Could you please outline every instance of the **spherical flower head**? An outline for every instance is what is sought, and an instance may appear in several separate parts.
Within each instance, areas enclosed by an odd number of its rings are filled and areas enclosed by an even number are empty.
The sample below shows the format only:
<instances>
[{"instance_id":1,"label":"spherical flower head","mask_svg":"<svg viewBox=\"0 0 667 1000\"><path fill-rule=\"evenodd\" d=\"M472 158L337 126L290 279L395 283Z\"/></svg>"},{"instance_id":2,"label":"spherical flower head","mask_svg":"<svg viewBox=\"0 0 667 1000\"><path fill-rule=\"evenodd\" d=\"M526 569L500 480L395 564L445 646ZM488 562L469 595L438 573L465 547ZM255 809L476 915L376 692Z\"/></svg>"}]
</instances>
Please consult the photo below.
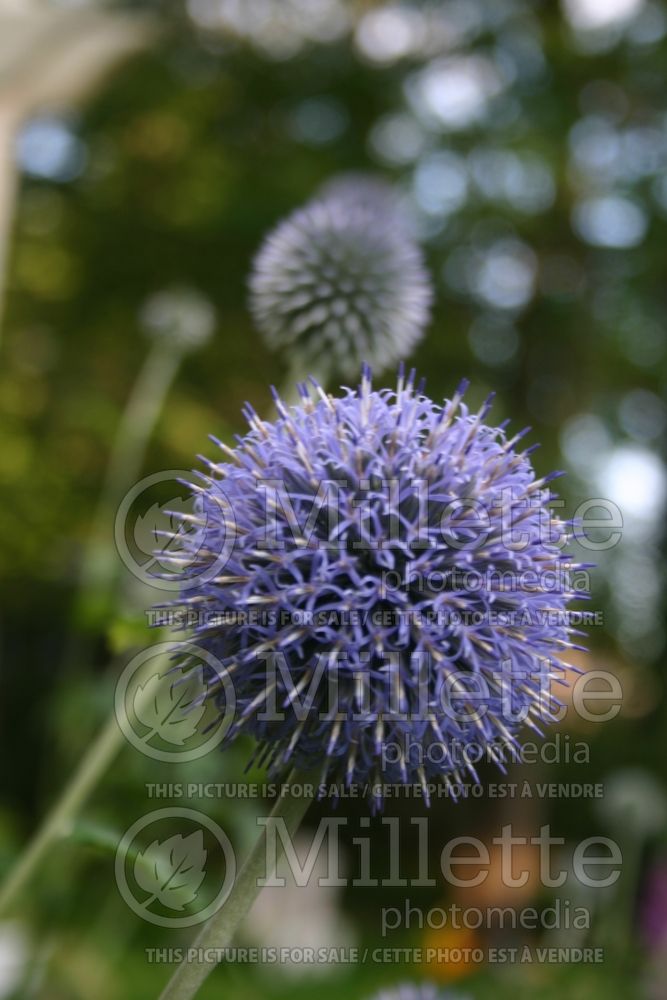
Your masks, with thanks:
<instances>
[{"instance_id":1,"label":"spherical flower head","mask_svg":"<svg viewBox=\"0 0 667 1000\"><path fill-rule=\"evenodd\" d=\"M429 317L432 290L419 248L415 245L397 208L392 188L379 182L349 180L335 186L281 223L267 238L255 260L250 283L250 305L256 322L270 347L288 349L306 370L355 376L365 360L377 369L387 369L408 356L422 335Z\"/></svg>"},{"instance_id":2,"label":"spherical flower head","mask_svg":"<svg viewBox=\"0 0 667 1000\"><path fill-rule=\"evenodd\" d=\"M290 766L320 768L323 782L364 787L376 807L381 805L384 784L419 783L427 800L431 780L441 776L451 789L467 773L476 781L475 762L491 747L518 748L518 731L526 725L539 732L557 700L549 678L564 676L559 655L572 644L566 607L570 598L572 559L561 551L566 532L552 514L547 479L537 479L528 452L517 449L519 438L484 423L489 404L472 414L462 400L463 385L445 405L437 405L400 374L396 391L373 390L367 369L359 387L338 398L301 386L300 405L288 408L278 399L278 419L268 423L248 409L249 431L233 449L219 443L224 455L196 487L195 529L181 535L182 552L173 556L176 566L184 565L182 601L201 613L197 642L220 664L220 678L232 680L236 713L227 737L246 731L257 740L258 758L275 774ZM212 685L222 713L230 701L227 683Z\"/></svg>"},{"instance_id":3,"label":"spherical flower head","mask_svg":"<svg viewBox=\"0 0 667 1000\"><path fill-rule=\"evenodd\" d=\"M467 1000L462 995L448 990L442 990L431 984L414 985L410 984L402 984L396 987L384 990L374 996L371 1000Z\"/></svg>"},{"instance_id":4,"label":"spherical flower head","mask_svg":"<svg viewBox=\"0 0 667 1000\"><path fill-rule=\"evenodd\" d=\"M660 781L651 772L639 767L626 767L615 771L604 780L604 797L599 800L597 811L603 821L618 830L622 830L624 834L640 838L654 836L662 832L667 824L667 797Z\"/></svg>"},{"instance_id":5,"label":"spherical flower head","mask_svg":"<svg viewBox=\"0 0 667 1000\"><path fill-rule=\"evenodd\" d=\"M362 171L350 171L337 174L329 178L319 189L316 196L317 200L343 199L346 203L393 218L396 224L409 229L410 225L409 215L403 208L398 189L378 175Z\"/></svg>"},{"instance_id":6,"label":"spherical flower head","mask_svg":"<svg viewBox=\"0 0 667 1000\"><path fill-rule=\"evenodd\" d=\"M154 294L147 299L141 310L141 321L148 335L152 338L183 350L195 349L206 343L212 336L216 326L216 315L212 304L197 290L186 287L165 289Z\"/></svg>"}]
</instances>

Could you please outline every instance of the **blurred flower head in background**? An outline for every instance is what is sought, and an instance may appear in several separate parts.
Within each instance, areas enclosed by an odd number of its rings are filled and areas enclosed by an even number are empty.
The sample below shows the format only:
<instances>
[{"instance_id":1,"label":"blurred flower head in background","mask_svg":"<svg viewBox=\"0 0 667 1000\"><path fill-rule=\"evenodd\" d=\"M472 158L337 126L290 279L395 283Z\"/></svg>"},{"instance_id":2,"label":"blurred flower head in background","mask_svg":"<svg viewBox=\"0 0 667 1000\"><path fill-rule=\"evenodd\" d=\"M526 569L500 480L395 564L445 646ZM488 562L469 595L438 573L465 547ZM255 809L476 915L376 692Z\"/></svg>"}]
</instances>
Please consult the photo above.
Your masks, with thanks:
<instances>
[{"instance_id":1,"label":"blurred flower head in background","mask_svg":"<svg viewBox=\"0 0 667 1000\"><path fill-rule=\"evenodd\" d=\"M396 187L374 173L359 171L349 171L335 175L323 184L316 193L316 200L326 200L340 198L347 205L355 205L361 210L373 209L377 214L395 217L397 224L410 225L408 214L402 213L400 192Z\"/></svg>"},{"instance_id":2,"label":"blurred flower head in background","mask_svg":"<svg viewBox=\"0 0 667 1000\"><path fill-rule=\"evenodd\" d=\"M301 946L315 949L350 948L356 945L356 928L341 906L342 886L327 886L328 864L323 854L317 854L312 874L305 885L297 883L293 869L283 856L278 860L276 871L283 885L265 887L251 909L247 923L247 938L265 948L289 948L292 942L297 939ZM326 978L329 971L325 962L308 964L290 961L281 964L281 970L295 979L306 977ZM308 856L311 843L307 835L296 833L294 851L301 865Z\"/></svg>"},{"instance_id":3,"label":"blurred flower head in background","mask_svg":"<svg viewBox=\"0 0 667 1000\"><path fill-rule=\"evenodd\" d=\"M384 990L374 996L372 1000L468 1000L463 994L440 989L434 985L428 984L415 985L411 984L402 984L396 987Z\"/></svg>"},{"instance_id":4,"label":"blurred flower head in background","mask_svg":"<svg viewBox=\"0 0 667 1000\"><path fill-rule=\"evenodd\" d=\"M170 557L177 569L189 564L182 576L182 601L205 613L196 638L233 677L236 716L226 738L249 731L258 743L257 757L274 772L293 765L322 768L322 777L346 784L371 782L372 805L381 804L381 782L421 783L427 798L426 777L461 780L459 767L477 778L473 763L451 759L452 742L519 744L516 734L523 723L541 732L535 720L550 721L541 683L546 672L563 668L556 654L571 646L567 607L571 595L562 568L572 564L557 543L567 537L548 506L554 494L535 474L527 452L515 449L521 433L512 438L483 422L491 401L473 415L462 401L465 386L439 407L400 374L396 390L373 391L367 369L358 388L337 399L301 386L301 404L288 409L279 399L277 421L265 423L248 407L250 430L234 450L220 444L231 462L211 463L196 493L195 531L174 535ZM530 501L520 523L524 544L516 546L506 534L507 492L517 501ZM484 713L471 712L465 677L486 684ZM471 497L489 520L482 537L470 521ZM267 658L276 655L286 667L267 676ZM533 569L538 583L520 584L524 570ZM232 540L222 569L217 553ZM222 684L219 706L227 709L227 690ZM332 677L337 687L333 710L330 705ZM428 485L427 496L415 493L419 483ZM277 718L270 711L272 703L283 709Z\"/></svg>"},{"instance_id":5,"label":"blurred flower head in background","mask_svg":"<svg viewBox=\"0 0 667 1000\"><path fill-rule=\"evenodd\" d=\"M17 991L24 980L29 967L30 950L30 943L26 931L20 924L11 922L2 922L0 926L0 1000L17 995Z\"/></svg>"},{"instance_id":6,"label":"blurred flower head in background","mask_svg":"<svg viewBox=\"0 0 667 1000\"><path fill-rule=\"evenodd\" d=\"M667 823L667 798L663 786L657 778L645 769L628 767L619 769L610 775L605 782L605 794L598 804L599 814L610 826L627 834L641 839L659 834Z\"/></svg>"},{"instance_id":7,"label":"blurred flower head in background","mask_svg":"<svg viewBox=\"0 0 667 1000\"><path fill-rule=\"evenodd\" d=\"M214 307L206 297L196 290L188 287L163 289L148 298L141 309L140 320L147 334L155 340L162 340L182 350L192 350L204 345L213 335L216 324L216 315Z\"/></svg>"},{"instance_id":8,"label":"blurred flower head in background","mask_svg":"<svg viewBox=\"0 0 667 1000\"><path fill-rule=\"evenodd\" d=\"M304 371L313 370L324 377L332 372L351 378L365 362L382 371L408 356L422 335L429 317L432 289L419 249L412 239L392 188L380 181L352 175L327 186L319 197L287 218L268 236L255 261L250 283L252 313L270 348L288 349Z\"/></svg>"}]
</instances>

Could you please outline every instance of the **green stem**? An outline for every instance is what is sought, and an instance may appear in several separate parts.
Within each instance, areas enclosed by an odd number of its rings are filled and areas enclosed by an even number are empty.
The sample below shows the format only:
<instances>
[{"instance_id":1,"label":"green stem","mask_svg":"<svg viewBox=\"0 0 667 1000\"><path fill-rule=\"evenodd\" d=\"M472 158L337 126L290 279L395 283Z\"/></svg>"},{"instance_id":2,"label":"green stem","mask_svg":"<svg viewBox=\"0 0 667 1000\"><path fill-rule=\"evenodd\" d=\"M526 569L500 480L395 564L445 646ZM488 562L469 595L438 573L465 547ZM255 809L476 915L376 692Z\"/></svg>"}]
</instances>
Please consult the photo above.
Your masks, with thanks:
<instances>
[{"instance_id":1,"label":"green stem","mask_svg":"<svg viewBox=\"0 0 667 1000\"><path fill-rule=\"evenodd\" d=\"M62 796L56 803L21 856L0 890L0 913L4 913L14 902L28 883L53 844L70 832L73 822L81 807L118 752L123 743L123 736L114 715L112 715L88 752L84 757Z\"/></svg>"},{"instance_id":2,"label":"green stem","mask_svg":"<svg viewBox=\"0 0 667 1000\"><path fill-rule=\"evenodd\" d=\"M135 483L141 471L147 447L168 391L178 371L183 353L170 342L162 338L157 340L148 355L131 391L116 434L99 502L94 517L90 536L83 556L80 579L79 607L97 602L104 610L111 597L120 562L113 549L113 525L116 508L127 489Z\"/></svg>"},{"instance_id":3,"label":"green stem","mask_svg":"<svg viewBox=\"0 0 667 1000\"><path fill-rule=\"evenodd\" d=\"M146 448L163 405L166 394L175 377L182 359L182 351L165 337L156 339L135 382L125 408L108 468L103 498L113 503L129 484L133 483L141 470Z\"/></svg>"},{"instance_id":4,"label":"green stem","mask_svg":"<svg viewBox=\"0 0 667 1000\"><path fill-rule=\"evenodd\" d=\"M4 914L14 903L34 875L54 843L72 833L77 815L99 781L124 745L125 738L113 711L103 728L84 756L70 781L19 858L0 889L0 915ZM160 669L162 657L146 659L137 676L138 685L152 673ZM169 657L172 653L166 652L163 657Z\"/></svg>"},{"instance_id":5,"label":"green stem","mask_svg":"<svg viewBox=\"0 0 667 1000\"><path fill-rule=\"evenodd\" d=\"M159 1000L192 1000L199 988L218 963L214 956L220 950L229 946L238 927L249 911L260 890L259 879L270 877L274 867L269 863L277 859L266 859L267 826L264 826L237 878L230 895L222 908L209 919L195 940L193 946L201 957L195 961L184 960L175 971ZM295 771L283 787L270 815L271 820L283 819L290 838L297 831L310 803L310 799L304 795L291 796L290 790L301 778ZM212 959L206 961L207 948Z\"/></svg>"},{"instance_id":6,"label":"green stem","mask_svg":"<svg viewBox=\"0 0 667 1000\"><path fill-rule=\"evenodd\" d=\"M183 354L171 344L159 339L150 351L133 387L117 432L91 534L83 559L77 612L86 603L101 597L104 601L111 597L117 570L109 528L113 523L114 508L129 485L133 484L141 469L148 444L168 390L174 379ZM29 881L53 843L70 832L78 812L123 745L124 737L112 712L103 729L84 757L68 785L21 856L0 890L0 914L10 907Z\"/></svg>"}]
</instances>

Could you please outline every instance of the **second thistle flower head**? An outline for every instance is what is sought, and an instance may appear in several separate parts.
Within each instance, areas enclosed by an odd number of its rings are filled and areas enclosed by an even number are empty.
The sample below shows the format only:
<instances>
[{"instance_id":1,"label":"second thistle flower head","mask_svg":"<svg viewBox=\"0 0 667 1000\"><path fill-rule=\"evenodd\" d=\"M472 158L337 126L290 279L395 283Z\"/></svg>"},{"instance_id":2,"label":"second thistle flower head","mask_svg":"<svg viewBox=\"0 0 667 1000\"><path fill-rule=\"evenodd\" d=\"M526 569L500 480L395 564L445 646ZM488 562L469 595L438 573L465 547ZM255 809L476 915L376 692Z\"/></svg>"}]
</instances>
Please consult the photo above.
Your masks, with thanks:
<instances>
[{"instance_id":1,"label":"second thistle flower head","mask_svg":"<svg viewBox=\"0 0 667 1000\"><path fill-rule=\"evenodd\" d=\"M333 371L349 377L358 372L364 360L379 369L389 368L408 355L421 336L428 320L432 291L420 252L408 232L391 188L382 182L352 179L325 188L320 196L288 217L269 235L256 258L250 284L252 313L269 346L288 348L306 369Z\"/></svg>"},{"instance_id":2,"label":"second thistle flower head","mask_svg":"<svg viewBox=\"0 0 667 1000\"><path fill-rule=\"evenodd\" d=\"M216 323L216 314L211 302L195 289L186 287L165 289L149 297L144 304L141 311L141 320L146 332L150 337L183 351L193 350L205 344L213 335Z\"/></svg>"},{"instance_id":3,"label":"second thistle flower head","mask_svg":"<svg viewBox=\"0 0 667 1000\"><path fill-rule=\"evenodd\" d=\"M377 805L383 782L427 783L435 776L458 780L495 743L518 746L517 733L523 724L538 730L553 704L543 682L563 666L557 656L572 643L567 611L573 563L561 550L565 532L551 514L548 478L537 479L528 452L517 448L519 438L484 422L490 404L471 414L462 399L464 388L440 406L400 375L396 391L374 391L366 369L359 389L337 398L301 387L301 404L288 408L278 400L278 419L268 423L248 409L249 432L210 467L197 491L195 529L180 537L184 553L175 557L176 564L189 563L183 579L183 601L203 613L197 639L234 684L235 714L229 736L245 731L255 736L261 759L275 771L290 765L318 767L335 783L368 784ZM216 687L221 713L227 706L226 684Z\"/></svg>"},{"instance_id":4,"label":"second thistle flower head","mask_svg":"<svg viewBox=\"0 0 667 1000\"><path fill-rule=\"evenodd\" d=\"M410 984L403 984L392 989L384 990L374 996L372 1000L467 1000L462 995L438 989L435 985L427 984L416 985Z\"/></svg>"}]
</instances>

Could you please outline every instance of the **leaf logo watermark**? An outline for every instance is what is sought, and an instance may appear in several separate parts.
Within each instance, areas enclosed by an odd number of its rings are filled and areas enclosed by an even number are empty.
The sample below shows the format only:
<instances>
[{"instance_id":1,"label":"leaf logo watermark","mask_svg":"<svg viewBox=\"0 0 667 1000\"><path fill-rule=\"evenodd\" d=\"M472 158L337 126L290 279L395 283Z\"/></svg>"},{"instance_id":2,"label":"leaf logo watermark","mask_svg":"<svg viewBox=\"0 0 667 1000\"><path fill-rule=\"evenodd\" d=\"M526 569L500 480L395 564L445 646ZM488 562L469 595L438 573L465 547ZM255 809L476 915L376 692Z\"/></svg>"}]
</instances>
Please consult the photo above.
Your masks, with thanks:
<instances>
[{"instance_id":1,"label":"leaf logo watermark","mask_svg":"<svg viewBox=\"0 0 667 1000\"><path fill-rule=\"evenodd\" d=\"M137 854L134 864L134 873L137 884L150 895L143 904L147 909L156 899L169 909L181 911L187 906L194 902L205 875L205 865L207 854L203 842L203 834L200 829L187 836L176 834L161 843L156 839L144 850Z\"/></svg>"},{"instance_id":2,"label":"leaf logo watermark","mask_svg":"<svg viewBox=\"0 0 667 1000\"><path fill-rule=\"evenodd\" d=\"M196 532L192 525L177 515L191 513L192 502L179 497L175 497L163 504L154 503L142 514L137 514L132 534L134 542L139 552L144 554L148 559L141 565L144 573L171 572L173 568L167 560L161 561L160 554L176 553L181 550L180 541L187 535L192 535Z\"/></svg>"},{"instance_id":3,"label":"leaf logo watermark","mask_svg":"<svg viewBox=\"0 0 667 1000\"><path fill-rule=\"evenodd\" d=\"M114 538L117 551L125 567L144 584L156 590L177 593L219 575L230 557L236 538L234 510L220 490L216 502L223 507L226 529L223 539L218 539L215 558L203 560L196 570L198 547L193 542L199 532L199 544L204 545L206 534L200 522L197 528L192 522L192 490L186 485L193 476L189 470L170 469L152 474L142 479L129 490L119 505L114 522ZM206 523L205 514L197 512L198 521ZM155 498L166 493L168 500L159 501Z\"/></svg>"},{"instance_id":4,"label":"leaf logo watermark","mask_svg":"<svg viewBox=\"0 0 667 1000\"><path fill-rule=\"evenodd\" d=\"M128 742L146 756L162 761L186 761L198 759L219 746L233 721L236 704L235 693L231 677L214 656L194 643L185 641L159 643L135 655L124 668L116 685L114 704L117 721Z\"/></svg>"},{"instance_id":5,"label":"leaf logo watermark","mask_svg":"<svg viewBox=\"0 0 667 1000\"><path fill-rule=\"evenodd\" d=\"M206 696L206 686L203 675L203 671L199 669L188 673L179 679L176 675L155 673L143 684L138 684L134 690L133 705L135 716L149 730L142 740L147 743L156 736L175 746L183 746L197 731L197 727L206 711L205 705L196 703Z\"/></svg>"},{"instance_id":6,"label":"leaf logo watermark","mask_svg":"<svg viewBox=\"0 0 667 1000\"><path fill-rule=\"evenodd\" d=\"M232 845L224 830L208 816L195 810L174 807L156 810L137 820L124 834L116 850L115 863L116 883L123 899L136 914L150 923L165 927L189 927L205 921L223 905L232 890L236 875L236 860Z\"/></svg>"}]
</instances>

